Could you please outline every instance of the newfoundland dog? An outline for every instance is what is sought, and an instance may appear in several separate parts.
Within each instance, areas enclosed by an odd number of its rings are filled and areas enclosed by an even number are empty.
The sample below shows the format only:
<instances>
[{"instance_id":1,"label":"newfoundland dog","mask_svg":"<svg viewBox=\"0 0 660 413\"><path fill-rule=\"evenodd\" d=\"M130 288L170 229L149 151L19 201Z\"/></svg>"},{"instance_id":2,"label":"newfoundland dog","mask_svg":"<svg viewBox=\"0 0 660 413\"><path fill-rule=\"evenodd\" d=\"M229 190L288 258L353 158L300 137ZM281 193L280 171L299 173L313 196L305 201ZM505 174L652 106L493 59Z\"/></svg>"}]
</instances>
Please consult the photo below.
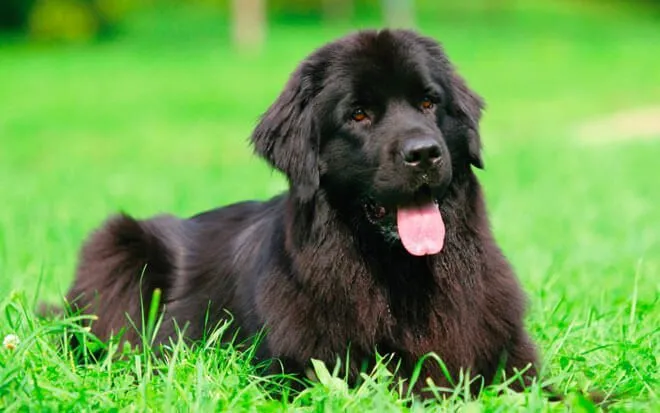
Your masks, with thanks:
<instances>
[{"instance_id":1,"label":"newfoundland dog","mask_svg":"<svg viewBox=\"0 0 660 413\"><path fill-rule=\"evenodd\" d=\"M424 361L420 380L412 389L421 394L427 377L440 386L448 386L464 371L479 379L471 385L474 392L503 375L518 376L511 387L521 389L537 376L535 347L523 327L524 297L513 271L498 247L489 226L481 188L472 168L483 168L479 130L482 100L466 85L436 41L402 29L357 32L317 49L297 67L280 95L261 118L251 137L255 152L288 177L289 191L265 202L241 202L184 219L166 215L139 221L123 214L110 219L88 239L82 250L76 279L66 298L73 310L98 316L90 330L103 341L123 330L123 338L136 343L141 335L129 320L140 320L156 289L161 291L160 311L163 318L156 342L167 343L181 332L192 341L202 339L215 325L230 318L240 339L265 333L257 352L260 359L277 360L287 373L304 373L313 358L333 364L351 350L345 373L354 381L377 353L393 355L400 378L409 378L421 357L434 352L444 363Z\"/></svg>"}]
</instances>

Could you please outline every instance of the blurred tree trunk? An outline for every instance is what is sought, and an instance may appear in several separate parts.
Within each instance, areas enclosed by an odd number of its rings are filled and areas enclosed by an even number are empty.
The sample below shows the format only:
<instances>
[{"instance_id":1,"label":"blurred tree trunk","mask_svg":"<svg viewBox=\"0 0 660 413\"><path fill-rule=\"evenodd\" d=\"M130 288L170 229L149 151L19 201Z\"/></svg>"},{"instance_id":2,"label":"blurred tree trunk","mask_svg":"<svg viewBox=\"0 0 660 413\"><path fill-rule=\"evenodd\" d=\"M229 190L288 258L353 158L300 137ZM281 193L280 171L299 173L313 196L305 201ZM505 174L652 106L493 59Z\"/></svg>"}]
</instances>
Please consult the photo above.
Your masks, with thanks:
<instances>
[{"instance_id":1,"label":"blurred tree trunk","mask_svg":"<svg viewBox=\"0 0 660 413\"><path fill-rule=\"evenodd\" d=\"M414 0L381 0L385 23L389 27L412 28L415 26L415 9Z\"/></svg>"},{"instance_id":2,"label":"blurred tree trunk","mask_svg":"<svg viewBox=\"0 0 660 413\"><path fill-rule=\"evenodd\" d=\"M351 20L353 16L354 10L354 4L353 0L322 0L323 16L326 21L331 22L346 22Z\"/></svg>"},{"instance_id":3,"label":"blurred tree trunk","mask_svg":"<svg viewBox=\"0 0 660 413\"><path fill-rule=\"evenodd\" d=\"M267 24L266 19L266 15L265 0L231 0L232 30L232 40L234 45L239 51L246 52L259 52L265 40Z\"/></svg>"}]
</instances>

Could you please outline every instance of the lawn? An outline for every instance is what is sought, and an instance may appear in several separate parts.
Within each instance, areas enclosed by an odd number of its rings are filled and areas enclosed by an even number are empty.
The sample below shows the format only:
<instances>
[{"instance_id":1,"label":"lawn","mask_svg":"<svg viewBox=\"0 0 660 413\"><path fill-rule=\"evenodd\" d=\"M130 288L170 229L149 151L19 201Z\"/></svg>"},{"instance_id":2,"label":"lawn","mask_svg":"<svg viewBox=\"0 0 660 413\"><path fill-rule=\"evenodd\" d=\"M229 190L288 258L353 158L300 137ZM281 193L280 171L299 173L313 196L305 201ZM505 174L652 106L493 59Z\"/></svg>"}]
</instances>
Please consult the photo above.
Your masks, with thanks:
<instances>
[{"instance_id":1,"label":"lawn","mask_svg":"<svg viewBox=\"0 0 660 413\"><path fill-rule=\"evenodd\" d=\"M276 383L255 377L245 354L224 348L187 349L181 344L171 360L161 361L139 352L94 364L75 366L68 351L57 346L57 338L76 329L67 322L42 322L31 314L38 299L54 302L66 292L73 275L77 251L85 235L111 213L122 209L141 218L165 211L184 216L246 198L264 199L286 189L285 181L252 155L246 140L257 118L275 97L295 64L315 47L346 32L348 27L276 23L270 29L267 49L259 56L236 55L229 48L226 28L213 14L191 10L164 15L141 15L128 22L125 35L99 44L61 47L34 46L0 40L0 337L15 333L22 340L14 351L0 347L0 411L91 410L232 410L397 411L401 410L530 411L560 410L564 407L544 401L537 387L522 395L488 392L476 400L453 399L427 404L411 403L387 390L387 376L379 370L359 389L346 390L338 380L325 379L287 403L268 392ZM582 125L623 111L660 105L660 23L639 13L555 9L510 12L492 17L451 13L420 22L421 31L441 40L461 72L489 104L483 124L486 170L478 173L484 185L496 237L516 269L529 297L527 324L545 359L544 377L569 393L593 387L618 396L613 411L660 411L660 132L618 132L615 140L585 135ZM574 394L566 402L574 411L591 411L594 407Z\"/></svg>"}]
</instances>

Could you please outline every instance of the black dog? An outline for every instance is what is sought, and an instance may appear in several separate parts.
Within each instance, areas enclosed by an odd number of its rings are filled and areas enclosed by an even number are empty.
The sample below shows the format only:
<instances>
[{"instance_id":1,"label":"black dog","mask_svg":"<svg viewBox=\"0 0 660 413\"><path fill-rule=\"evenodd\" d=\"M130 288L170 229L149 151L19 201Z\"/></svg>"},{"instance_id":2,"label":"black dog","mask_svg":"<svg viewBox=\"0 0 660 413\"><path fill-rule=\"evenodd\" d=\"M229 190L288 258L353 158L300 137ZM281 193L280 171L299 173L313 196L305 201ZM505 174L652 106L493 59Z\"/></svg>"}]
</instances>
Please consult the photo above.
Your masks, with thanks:
<instances>
[{"instance_id":1,"label":"black dog","mask_svg":"<svg viewBox=\"0 0 660 413\"><path fill-rule=\"evenodd\" d=\"M159 338L161 343L176 335L178 325L194 341L231 314L240 337L249 338L263 329L266 334L258 355L281 360L287 372L304 372L311 357L332 364L350 349L349 377L357 378L363 360L372 360L376 351L397 357L401 377L408 377L420 357L435 351L455 380L462 369L484 380L471 386L473 391L494 380L499 367L511 378L516 370L526 372L513 386L518 389L537 376L535 347L523 328L524 298L514 274L492 237L480 187L471 167L482 168L478 127L483 101L465 85L435 41L404 30L361 31L319 48L298 66L281 95L263 116L251 138L257 153L287 175L291 191L266 202L242 202L182 220L168 215L140 221L124 216L114 217L90 237L82 252L76 280L67 297L73 308L100 317L90 327L103 340L127 326L127 317L138 320L156 288L162 290L164 319ZM426 362L422 377L431 377L437 385L449 385L438 363ZM123 338L135 341L138 333L129 328ZM414 388L421 392L423 379Z\"/></svg>"}]
</instances>

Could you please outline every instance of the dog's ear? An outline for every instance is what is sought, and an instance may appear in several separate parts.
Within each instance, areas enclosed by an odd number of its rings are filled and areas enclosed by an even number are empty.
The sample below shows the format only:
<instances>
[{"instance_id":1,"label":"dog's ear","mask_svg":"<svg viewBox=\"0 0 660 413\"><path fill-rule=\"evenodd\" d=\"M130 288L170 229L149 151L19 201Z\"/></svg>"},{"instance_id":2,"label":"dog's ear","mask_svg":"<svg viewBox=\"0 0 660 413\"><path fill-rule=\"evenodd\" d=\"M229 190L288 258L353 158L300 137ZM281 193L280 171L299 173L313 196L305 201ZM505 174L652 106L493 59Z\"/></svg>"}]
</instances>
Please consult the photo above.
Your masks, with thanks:
<instances>
[{"instance_id":1,"label":"dog's ear","mask_svg":"<svg viewBox=\"0 0 660 413\"><path fill-rule=\"evenodd\" d=\"M479 124L484 103L481 97L479 96L467 86L465 80L452 69L451 75L449 81L452 96L450 105L453 113L463 125L467 141L470 163L477 168L483 169L484 167L481 151L482 147L479 131Z\"/></svg>"},{"instance_id":2,"label":"dog's ear","mask_svg":"<svg viewBox=\"0 0 660 413\"><path fill-rule=\"evenodd\" d=\"M311 76L305 76L306 66L303 64L292 74L285 88L276 100L262 116L251 137L255 152L267 160L274 167L285 173L295 196L304 200L311 198L319 186L318 149L318 134L315 129L312 111L312 98L314 94Z\"/></svg>"},{"instance_id":3,"label":"dog's ear","mask_svg":"<svg viewBox=\"0 0 660 413\"><path fill-rule=\"evenodd\" d=\"M484 104L482 98L469 88L463 78L458 74L453 66L449 61L440 44L431 38L412 34L418 42L422 44L430 56L430 61L433 77L448 90L449 97L448 114L457 125L454 124L455 132L467 142L467 153L471 164L480 169L484 168L481 152L481 141L479 131L479 124Z\"/></svg>"}]
</instances>

